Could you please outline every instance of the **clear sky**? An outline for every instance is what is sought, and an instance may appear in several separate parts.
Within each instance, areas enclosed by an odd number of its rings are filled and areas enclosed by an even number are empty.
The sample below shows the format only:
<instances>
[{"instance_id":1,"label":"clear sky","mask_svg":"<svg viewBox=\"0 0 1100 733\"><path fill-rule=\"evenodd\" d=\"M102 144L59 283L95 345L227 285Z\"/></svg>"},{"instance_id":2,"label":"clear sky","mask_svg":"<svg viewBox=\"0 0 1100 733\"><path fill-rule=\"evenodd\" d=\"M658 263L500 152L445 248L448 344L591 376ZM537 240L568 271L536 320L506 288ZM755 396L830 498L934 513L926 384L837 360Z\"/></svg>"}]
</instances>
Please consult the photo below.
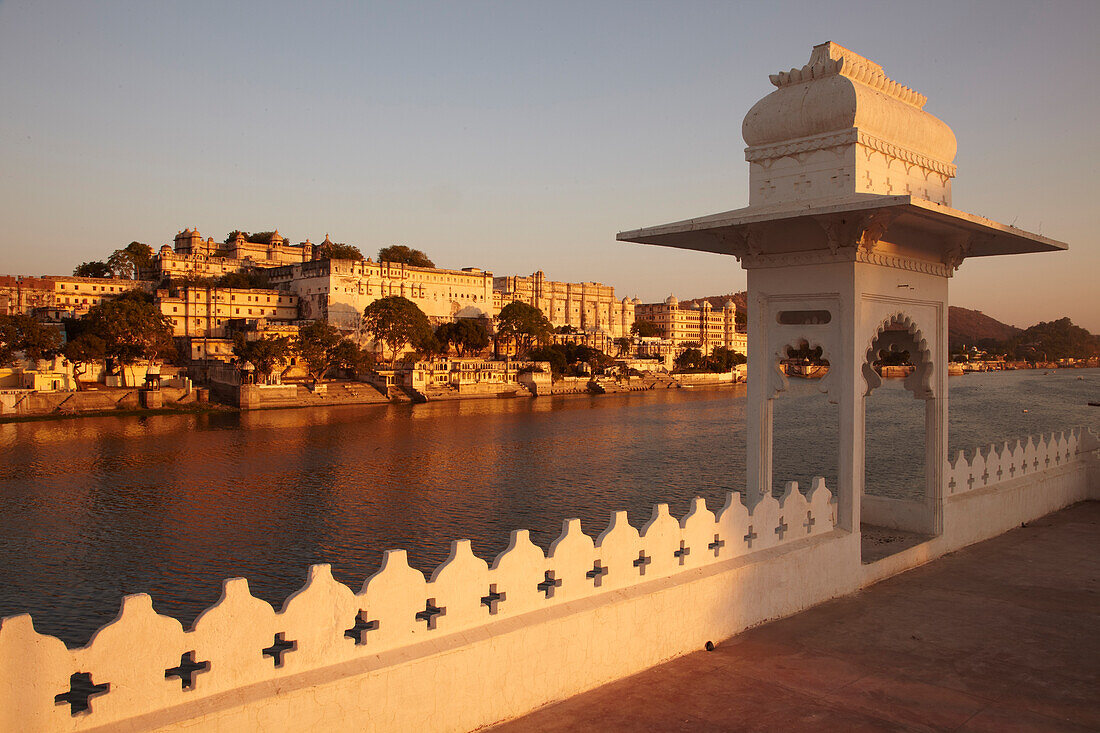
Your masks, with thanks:
<instances>
[{"instance_id":1,"label":"clear sky","mask_svg":"<svg viewBox=\"0 0 1100 733\"><path fill-rule=\"evenodd\" d=\"M745 274L731 257L616 243L615 232L745 206L749 200L740 124L751 104L772 90L767 74L806 63L812 45L831 39L882 64L890 77L929 96L926 109L951 125L959 141L954 207L1069 242L1070 252L968 260L952 282L952 301L1022 327L1065 315L1100 333L1100 254L1095 186L1100 165L1099 2L732 3L678 2L376 2L0 2L0 273L59 274L137 239L159 247L187 226L220 240L232 229L278 230L295 242L331 236L369 253L396 242L425 250L443 267L479 266L500 274L526 274L541 268L554 279L602 281L646 301L743 290Z\"/></svg>"}]
</instances>

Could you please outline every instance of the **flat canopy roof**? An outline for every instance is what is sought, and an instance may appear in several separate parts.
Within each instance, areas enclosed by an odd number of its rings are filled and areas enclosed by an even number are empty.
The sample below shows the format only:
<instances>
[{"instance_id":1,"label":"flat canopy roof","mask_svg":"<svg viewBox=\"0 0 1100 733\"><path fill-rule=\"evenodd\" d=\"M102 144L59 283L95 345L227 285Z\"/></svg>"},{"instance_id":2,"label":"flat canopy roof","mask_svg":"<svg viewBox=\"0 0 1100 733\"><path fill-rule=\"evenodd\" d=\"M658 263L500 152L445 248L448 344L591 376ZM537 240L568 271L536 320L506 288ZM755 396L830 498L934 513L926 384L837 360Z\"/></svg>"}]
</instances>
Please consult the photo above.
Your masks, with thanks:
<instances>
[{"instance_id":1,"label":"flat canopy roof","mask_svg":"<svg viewBox=\"0 0 1100 733\"><path fill-rule=\"evenodd\" d=\"M746 235L749 226L775 222L787 222L848 214L875 214L888 211L893 221L905 227L927 231L931 235L973 235L967 257L1059 251L1069 249L1067 244L978 216L908 195L858 194L837 199L823 199L798 205L788 203L769 207L749 207L692 219L619 233L616 240L743 256L747 254Z\"/></svg>"}]
</instances>

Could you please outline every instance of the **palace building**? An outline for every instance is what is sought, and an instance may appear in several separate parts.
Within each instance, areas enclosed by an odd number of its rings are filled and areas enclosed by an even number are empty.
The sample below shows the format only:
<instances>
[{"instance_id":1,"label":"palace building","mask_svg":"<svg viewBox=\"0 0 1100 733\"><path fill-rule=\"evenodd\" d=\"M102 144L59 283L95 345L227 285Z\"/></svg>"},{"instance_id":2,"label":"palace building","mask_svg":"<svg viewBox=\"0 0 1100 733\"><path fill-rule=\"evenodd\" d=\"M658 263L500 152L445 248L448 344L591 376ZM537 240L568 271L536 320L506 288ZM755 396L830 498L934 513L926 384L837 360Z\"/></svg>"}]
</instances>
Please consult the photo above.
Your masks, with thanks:
<instances>
[{"instance_id":1,"label":"palace building","mask_svg":"<svg viewBox=\"0 0 1100 733\"><path fill-rule=\"evenodd\" d=\"M678 349L689 343L699 344L704 353L708 353L716 347L725 347L743 354L747 354L747 334L738 332L736 326L736 306L732 300L726 302L721 310L717 310L704 298L701 303L692 302L682 305L674 295L670 295L663 303L641 304L636 307L636 319L654 322L660 329L663 337Z\"/></svg>"},{"instance_id":2,"label":"palace building","mask_svg":"<svg viewBox=\"0 0 1100 733\"><path fill-rule=\"evenodd\" d=\"M595 282L570 283L548 280L541 270L529 276L506 276L493 278L493 286L498 310L512 302L523 302L540 309L555 328L570 327L579 332L605 335L608 340L628 336L634 321L637 301L628 298L616 299L614 287Z\"/></svg>"}]
</instances>

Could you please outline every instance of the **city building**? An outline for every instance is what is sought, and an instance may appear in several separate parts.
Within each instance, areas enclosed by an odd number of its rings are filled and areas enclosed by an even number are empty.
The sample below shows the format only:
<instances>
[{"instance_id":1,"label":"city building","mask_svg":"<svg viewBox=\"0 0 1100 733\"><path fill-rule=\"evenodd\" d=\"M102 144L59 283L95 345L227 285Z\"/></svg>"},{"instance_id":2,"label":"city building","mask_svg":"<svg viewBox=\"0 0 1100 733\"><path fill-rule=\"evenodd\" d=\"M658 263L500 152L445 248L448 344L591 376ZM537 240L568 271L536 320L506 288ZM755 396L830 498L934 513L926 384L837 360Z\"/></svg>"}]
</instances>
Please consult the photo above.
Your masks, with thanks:
<instances>
[{"instance_id":1,"label":"city building","mask_svg":"<svg viewBox=\"0 0 1100 733\"><path fill-rule=\"evenodd\" d=\"M567 327L582 333L602 334L608 341L629 335L635 318L635 309L640 300L627 298L616 299L614 287L595 282L570 283L548 280L541 270L529 276L503 276L493 278L493 287L498 310L513 302L523 302L540 309L556 329Z\"/></svg>"},{"instance_id":2,"label":"city building","mask_svg":"<svg viewBox=\"0 0 1100 733\"><path fill-rule=\"evenodd\" d=\"M314 256L317 246L307 240L296 245L292 244L276 230L263 242L251 242L243 233L238 232L227 242L217 242L211 237L204 239L197 229L186 229L176 234L172 245L164 244L154 256L147 277L161 282L166 278L217 278L229 273L245 270L277 267L310 260ZM323 244L330 242L327 236Z\"/></svg>"},{"instance_id":3,"label":"city building","mask_svg":"<svg viewBox=\"0 0 1100 733\"><path fill-rule=\"evenodd\" d=\"M436 324L459 318L490 318L494 317L493 273L476 268L457 270L417 267L399 263L325 259L308 261L271 269L268 273L269 283L274 287L298 296L301 317L307 319L324 319L340 329L358 333L364 309L374 301L387 296L402 296L412 301Z\"/></svg>"},{"instance_id":4,"label":"city building","mask_svg":"<svg viewBox=\"0 0 1100 733\"><path fill-rule=\"evenodd\" d=\"M138 289L151 293L156 284L150 281L113 278L94 278L71 276L46 276L42 278L53 283L53 302L51 306L61 312L68 312L77 317L85 315L92 307L101 303L106 299L117 297L128 291Z\"/></svg>"},{"instance_id":5,"label":"city building","mask_svg":"<svg viewBox=\"0 0 1100 733\"><path fill-rule=\"evenodd\" d=\"M40 308L51 308L54 304L54 283L46 278L38 278L27 276L2 275L0 279L0 315L29 314Z\"/></svg>"},{"instance_id":6,"label":"city building","mask_svg":"<svg viewBox=\"0 0 1100 733\"><path fill-rule=\"evenodd\" d=\"M295 321L298 317L298 298L296 294L272 289L239 289L208 286L183 286L178 288L157 290L156 297L162 314L173 321L173 337L224 337L229 333L230 320L240 325L261 319L275 321Z\"/></svg>"},{"instance_id":7,"label":"city building","mask_svg":"<svg viewBox=\"0 0 1100 733\"><path fill-rule=\"evenodd\" d=\"M725 347L743 354L747 354L747 334L738 332L736 325L736 306L731 299L720 310L716 310L705 298L701 303L692 302L682 306L674 295L670 295L663 303L641 304L636 307L636 319L654 322L661 331L663 338L670 342L678 350L688 343L698 344L706 354L716 347Z\"/></svg>"}]
</instances>

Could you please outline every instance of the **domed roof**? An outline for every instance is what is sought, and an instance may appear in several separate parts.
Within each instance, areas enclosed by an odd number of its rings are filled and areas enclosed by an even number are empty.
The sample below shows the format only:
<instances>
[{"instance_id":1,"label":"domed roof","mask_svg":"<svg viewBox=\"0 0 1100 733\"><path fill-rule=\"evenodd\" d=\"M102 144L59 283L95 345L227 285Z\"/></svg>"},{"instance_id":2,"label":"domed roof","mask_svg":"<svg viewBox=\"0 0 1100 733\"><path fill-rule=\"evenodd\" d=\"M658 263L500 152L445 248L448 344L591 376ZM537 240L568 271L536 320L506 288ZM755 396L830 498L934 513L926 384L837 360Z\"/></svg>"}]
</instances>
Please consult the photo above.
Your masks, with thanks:
<instances>
[{"instance_id":1,"label":"domed roof","mask_svg":"<svg viewBox=\"0 0 1100 733\"><path fill-rule=\"evenodd\" d=\"M670 294L667 299L663 302L669 306L678 306L678 301L674 295Z\"/></svg>"},{"instance_id":2,"label":"domed roof","mask_svg":"<svg viewBox=\"0 0 1100 733\"><path fill-rule=\"evenodd\" d=\"M743 120L742 136L749 146L771 145L829 133L840 133L855 129L885 142L949 165L954 159L957 149L956 137L945 123L923 110L926 97L888 78L881 66L837 44L830 42L814 47L808 63L800 69L793 69L769 77L777 89L754 105Z\"/></svg>"},{"instance_id":3,"label":"domed roof","mask_svg":"<svg viewBox=\"0 0 1100 733\"><path fill-rule=\"evenodd\" d=\"M731 300L727 300L722 309L728 310L732 310L736 309L736 305L732 299Z\"/></svg>"}]
</instances>

